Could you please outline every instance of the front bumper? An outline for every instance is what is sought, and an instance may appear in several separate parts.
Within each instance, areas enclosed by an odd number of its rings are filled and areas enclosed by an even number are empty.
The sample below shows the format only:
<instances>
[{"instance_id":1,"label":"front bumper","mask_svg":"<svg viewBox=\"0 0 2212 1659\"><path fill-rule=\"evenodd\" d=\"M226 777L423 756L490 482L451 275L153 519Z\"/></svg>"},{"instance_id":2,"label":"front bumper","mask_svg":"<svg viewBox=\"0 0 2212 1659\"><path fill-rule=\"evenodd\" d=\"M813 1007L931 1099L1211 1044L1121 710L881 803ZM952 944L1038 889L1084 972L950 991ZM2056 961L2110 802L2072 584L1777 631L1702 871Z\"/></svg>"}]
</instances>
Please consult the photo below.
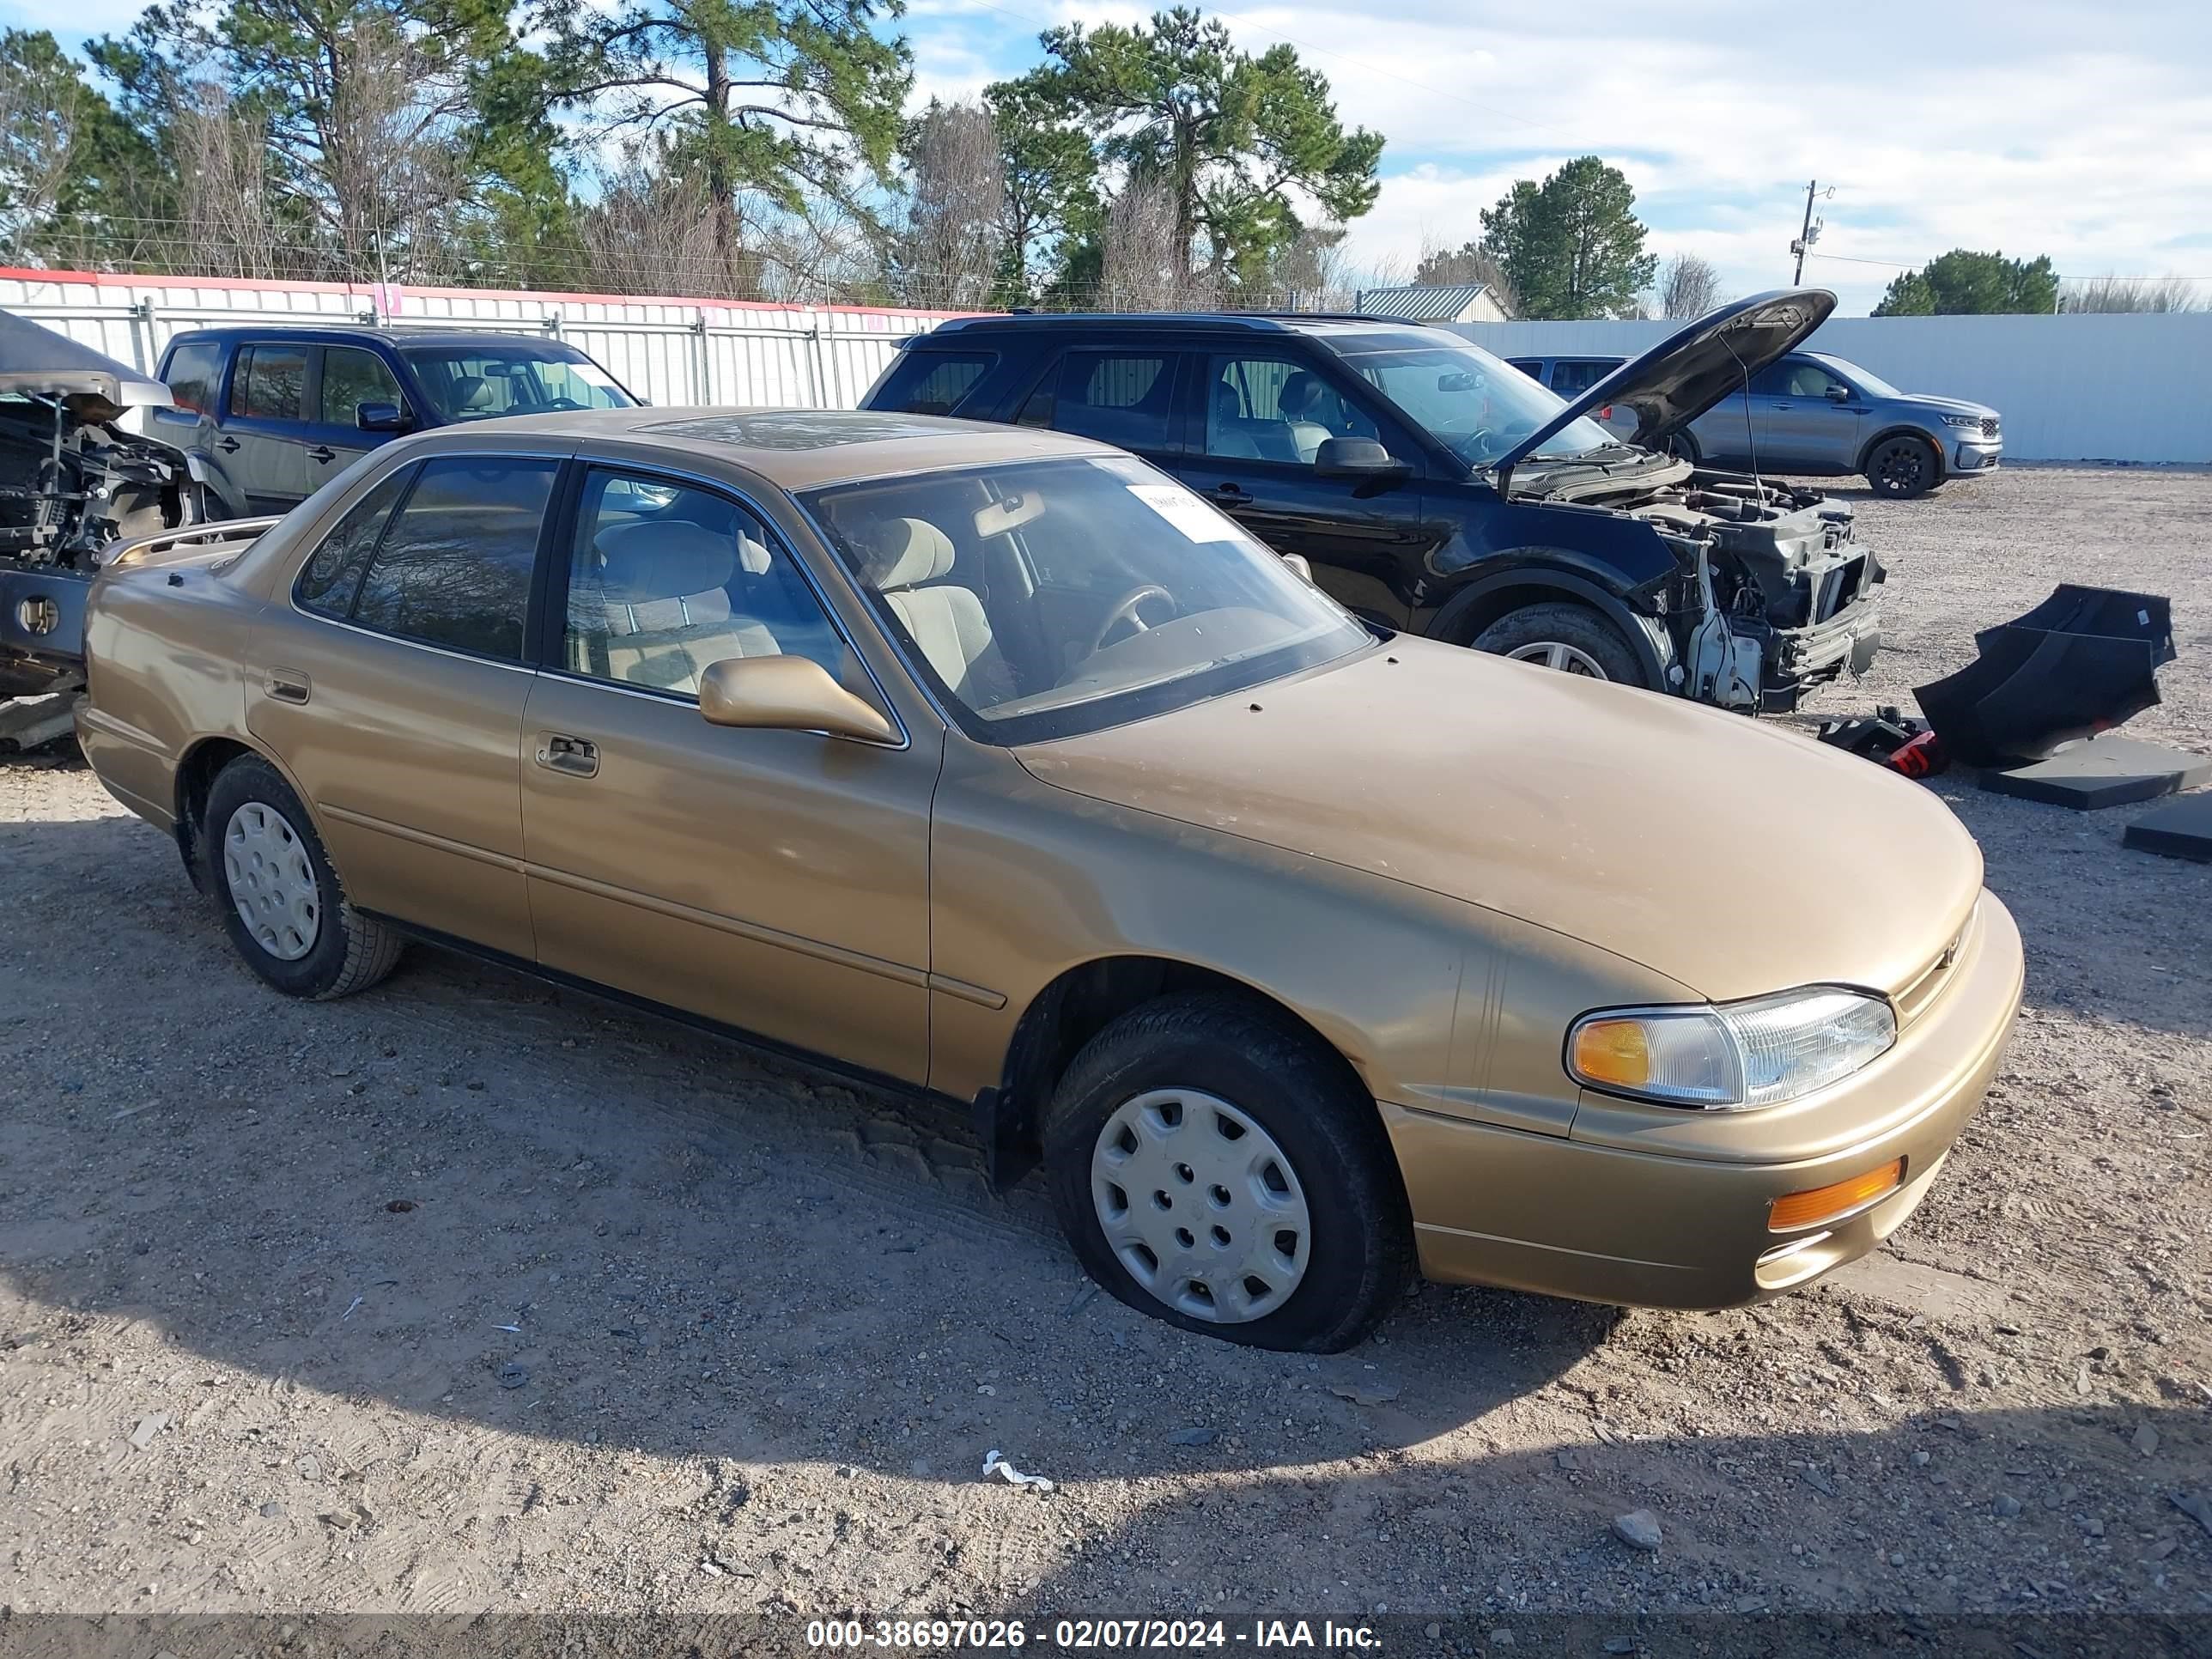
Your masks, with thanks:
<instances>
[{"instance_id":1,"label":"front bumper","mask_svg":"<svg viewBox=\"0 0 2212 1659\"><path fill-rule=\"evenodd\" d=\"M1380 1108L1407 1187L1422 1272L1437 1281L1486 1284L1609 1304L1711 1310L1758 1302L1806 1283L1873 1249L1922 1202L1997 1068L2020 1005L2024 966L2018 930L2000 902L1986 893L1946 991L1908 1024L1890 1053L1825 1096L1781 1109L1807 1125L1804 1154L1771 1161L1729 1156L1732 1127L1747 1141L1774 1133L1764 1113L1671 1115L1701 1156L1642 1151L1630 1133L1595 1139L1559 1136L1493 1127L1383 1103ZM1777 1233L1767 1227L1771 1201L1875 1170L1902 1156L1905 1184L1868 1208L1841 1220ZM1837 1133L1838 1121L1869 1126L1862 1137Z\"/></svg>"},{"instance_id":2,"label":"front bumper","mask_svg":"<svg viewBox=\"0 0 2212 1659\"><path fill-rule=\"evenodd\" d=\"M1952 442L1946 470L1954 476L1996 471L2000 465L2003 447L2001 438L1967 438Z\"/></svg>"}]
</instances>

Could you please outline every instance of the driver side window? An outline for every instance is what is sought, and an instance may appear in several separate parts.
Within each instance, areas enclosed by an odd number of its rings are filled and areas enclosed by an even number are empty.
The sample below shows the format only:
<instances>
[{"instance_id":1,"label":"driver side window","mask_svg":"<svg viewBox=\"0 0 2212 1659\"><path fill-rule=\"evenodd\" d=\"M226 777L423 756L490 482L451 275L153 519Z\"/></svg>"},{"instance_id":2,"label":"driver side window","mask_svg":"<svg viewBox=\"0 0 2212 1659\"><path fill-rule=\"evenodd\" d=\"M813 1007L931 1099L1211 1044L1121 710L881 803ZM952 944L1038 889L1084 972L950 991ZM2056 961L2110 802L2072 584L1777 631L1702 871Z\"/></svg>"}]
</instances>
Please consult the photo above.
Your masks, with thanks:
<instances>
[{"instance_id":1,"label":"driver side window","mask_svg":"<svg viewBox=\"0 0 2212 1659\"><path fill-rule=\"evenodd\" d=\"M781 654L806 655L848 684L858 675L846 645L803 577L758 517L728 496L650 477L594 467L586 477L571 549L562 658L571 672L629 686L696 697L702 671L720 660Z\"/></svg>"},{"instance_id":2,"label":"driver side window","mask_svg":"<svg viewBox=\"0 0 2212 1659\"><path fill-rule=\"evenodd\" d=\"M1332 437L1380 438L1376 424L1310 368L1288 357L1222 354L1210 358L1205 380L1205 453L1216 458L1254 459L1296 465L1312 465L1322 442Z\"/></svg>"}]
</instances>

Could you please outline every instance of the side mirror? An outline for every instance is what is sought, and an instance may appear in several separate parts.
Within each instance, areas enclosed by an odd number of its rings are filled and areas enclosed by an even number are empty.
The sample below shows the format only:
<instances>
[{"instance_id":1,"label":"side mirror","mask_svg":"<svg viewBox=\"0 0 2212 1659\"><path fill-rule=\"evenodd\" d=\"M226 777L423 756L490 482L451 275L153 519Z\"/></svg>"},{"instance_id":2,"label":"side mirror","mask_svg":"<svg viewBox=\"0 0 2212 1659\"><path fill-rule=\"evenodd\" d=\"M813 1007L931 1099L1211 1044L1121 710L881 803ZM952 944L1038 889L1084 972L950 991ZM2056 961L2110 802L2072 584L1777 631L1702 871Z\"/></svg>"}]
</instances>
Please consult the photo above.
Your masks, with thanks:
<instances>
[{"instance_id":1,"label":"side mirror","mask_svg":"<svg viewBox=\"0 0 2212 1659\"><path fill-rule=\"evenodd\" d=\"M728 727L817 732L872 743L897 744L899 734L882 713L838 684L818 663L800 655L723 659L709 665L699 678L700 714L710 724Z\"/></svg>"},{"instance_id":2,"label":"side mirror","mask_svg":"<svg viewBox=\"0 0 2212 1659\"><path fill-rule=\"evenodd\" d=\"M1280 555L1281 560L1300 580L1310 586L1316 585L1313 571L1310 562L1304 556L1292 553Z\"/></svg>"},{"instance_id":3,"label":"side mirror","mask_svg":"<svg viewBox=\"0 0 2212 1659\"><path fill-rule=\"evenodd\" d=\"M1408 470L1404 464L1394 459L1382 444L1373 440L1352 437L1333 437L1322 441L1315 457L1314 470L1319 477L1376 478L1402 476Z\"/></svg>"},{"instance_id":4,"label":"side mirror","mask_svg":"<svg viewBox=\"0 0 2212 1659\"><path fill-rule=\"evenodd\" d=\"M1852 394L1849 386L1832 381L1826 388L1825 395L1830 401L1840 404L1850 401Z\"/></svg>"},{"instance_id":5,"label":"side mirror","mask_svg":"<svg viewBox=\"0 0 2212 1659\"><path fill-rule=\"evenodd\" d=\"M356 427L363 431L395 433L404 431L408 424L405 414L401 405L389 403L372 402L358 404L356 410Z\"/></svg>"}]
</instances>

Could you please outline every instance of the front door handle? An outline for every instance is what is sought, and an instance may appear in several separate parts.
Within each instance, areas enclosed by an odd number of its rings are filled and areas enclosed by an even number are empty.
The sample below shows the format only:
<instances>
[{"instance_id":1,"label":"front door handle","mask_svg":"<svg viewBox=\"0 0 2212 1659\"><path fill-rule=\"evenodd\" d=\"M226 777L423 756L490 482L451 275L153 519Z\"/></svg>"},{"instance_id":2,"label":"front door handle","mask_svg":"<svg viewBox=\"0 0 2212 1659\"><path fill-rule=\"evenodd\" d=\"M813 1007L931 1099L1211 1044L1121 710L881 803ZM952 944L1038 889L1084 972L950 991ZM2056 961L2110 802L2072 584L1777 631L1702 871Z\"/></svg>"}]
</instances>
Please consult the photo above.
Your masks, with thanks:
<instances>
[{"instance_id":1,"label":"front door handle","mask_svg":"<svg viewBox=\"0 0 2212 1659\"><path fill-rule=\"evenodd\" d=\"M1249 505L1254 498L1246 489L1233 483L1224 482L1216 486L1211 493L1216 503L1225 506L1237 506Z\"/></svg>"},{"instance_id":2,"label":"front door handle","mask_svg":"<svg viewBox=\"0 0 2212 1659\"><path fill-rule=\"evenodd\" d=\"M230 436L226 436L218 442L216 447L227 453L234 453L241 447L238 440Z\"/></svg>"},{"instance_id":3,"label":"front door handle","mask_svg":"<svg viewBox=\"0 0 2212 1659\"><path fill-rule=\"evenodd\" d=\"M311 684L308 675L288 668L272 667L265 672L263 683L264 693L273 700L295 704L307 704L311 699Z\"/></svg>"},{"instance_id":4,"label":"front door handle","mask_svg":"<svg viewBox=\"0 0 2212 1659\"><path fill-rule=\"evenodd\" d=\"M599 769L599 750L595 743L564 734L549 732L541 734L534 754L538 765L572 776L588 778L595 776Z\"/></svg>"},{"instance_id":5,"label":"front door handle","mask_svg":"<svg viewBox=\"0 0 2212 1659\"><path fill-rule=\"evenodd\" d=\"M335 452L325 446L318 446L306 452L309 458L321 464L327 464L335 459Z\"/></svg>"}]
</instances>

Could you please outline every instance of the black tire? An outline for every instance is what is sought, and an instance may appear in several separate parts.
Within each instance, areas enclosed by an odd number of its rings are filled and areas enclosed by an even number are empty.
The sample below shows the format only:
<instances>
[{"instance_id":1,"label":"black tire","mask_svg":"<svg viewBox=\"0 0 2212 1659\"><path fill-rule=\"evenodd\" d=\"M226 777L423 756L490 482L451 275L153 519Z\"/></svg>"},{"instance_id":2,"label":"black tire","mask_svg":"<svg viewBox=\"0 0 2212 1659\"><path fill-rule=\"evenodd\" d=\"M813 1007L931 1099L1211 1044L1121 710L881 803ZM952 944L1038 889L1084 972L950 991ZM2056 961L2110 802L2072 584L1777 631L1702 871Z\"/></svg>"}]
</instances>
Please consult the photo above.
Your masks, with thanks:
<instances>
[{"instance_id":1,"label":"black tire","mask_svg":"<svg viewBox=\"0 0 2212 1659\"><path fill-rule=\"evenodd\" d=\"M1063 1075L1047 1109L1042 1133L1047 1179L1064 1230L1080 1262L1093 1279L1126 1304L1185 1329L1276 1351L1334 1352L1357 1343L1401 1296L1414 1270L1411 1222L1401 1180L1376 1110L1340 1058L1294 1023L1255 1000L1217 992L1165 997L1121 1016L1085 1045ZM1136 1279L1109 1243L1092 1193L1092 1157L1117 1110L1152 1091L1202 1091L1249 1116L1283 1152L1306 1199L1310 1237L1304 1275L1279 1307L1241 1323L1196 1316L1163 1302Z\"/></svg>"},{"instance_id":2,"label":"black tire","mask_svg":"<svg viewBox=\"0 0 2212 1659\"><path fill-rule=\"evenodd\" d=\"M1509 612L1486 628L1470 642L1477 649L1507 656L1555 644L1570 647L1598 672L1593 674L1586 667L1570 671L1626 684L1650 688L1648 677L1632 647L1607 619L1589 606L1570 602L1551 602L1530 605Z\"/></svg>"},{"instance_id":3,"label":"black tire","mask_svg":"<svg viewBox=\"0 0 2212 1659\"><path fill-rule=\"evenodd\" d=\"M1927 493L1941 483L1941 463L1934 447L1924 439L1906 434L1881 440L1869 453L1864 474L1875 494L1891 499L1912 499Z\"/></svg>"},{"instance_id":4,"label":"black tire","mask_svg":"<svg viewBox=\"0 0 2212 1659\"><path fill-rule=\"evenodd\" d=\"M198 837L209 891L238 954L269 984L289 996L325 1000L366 989L387 976L400 958L404 942L392 928L353 909L307 812L276 768L257 756L241 756L222 768L210 791ZM287 852L295 848L313 881L313 937L302 953L288 959L247 927L233 890L229 839L234 822L242 827L249 819ZM241 860L241 879L252 879Z\"/></svg>"}]
</instances>

